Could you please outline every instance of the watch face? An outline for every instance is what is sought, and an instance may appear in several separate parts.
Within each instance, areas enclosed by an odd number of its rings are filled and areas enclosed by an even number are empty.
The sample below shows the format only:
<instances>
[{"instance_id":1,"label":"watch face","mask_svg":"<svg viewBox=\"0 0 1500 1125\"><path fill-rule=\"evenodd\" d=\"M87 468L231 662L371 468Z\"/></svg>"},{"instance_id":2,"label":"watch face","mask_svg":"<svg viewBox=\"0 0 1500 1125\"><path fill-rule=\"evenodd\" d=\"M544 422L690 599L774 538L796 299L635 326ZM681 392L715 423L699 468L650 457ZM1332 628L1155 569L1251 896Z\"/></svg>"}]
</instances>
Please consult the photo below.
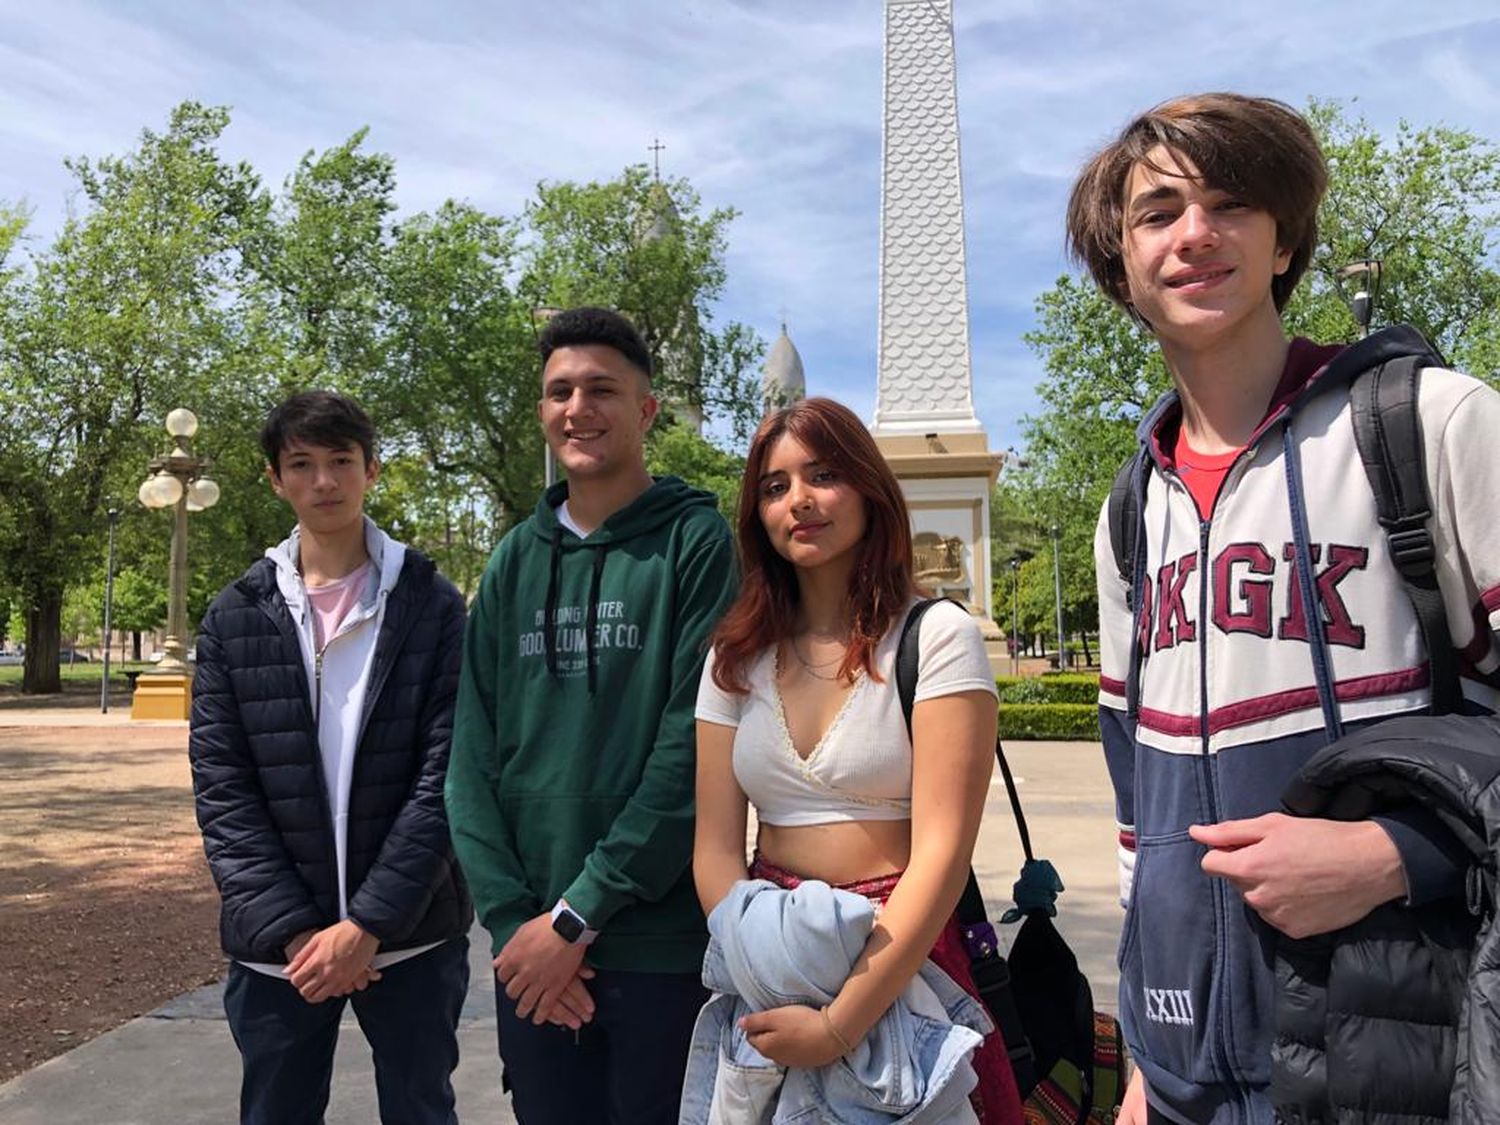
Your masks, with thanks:
<instances>
[{"instance_id":1,"label":"watch face","mask_svg":"<svg viewBox=\"0 0 1500 1125\"><path fill-rule=\"evenodd\" d=\"M552 923L554 931L570 944L576 943L583 934L585 928L581 919L576 915L564 909L554 918Z\"/></svg>"}]
</instances>

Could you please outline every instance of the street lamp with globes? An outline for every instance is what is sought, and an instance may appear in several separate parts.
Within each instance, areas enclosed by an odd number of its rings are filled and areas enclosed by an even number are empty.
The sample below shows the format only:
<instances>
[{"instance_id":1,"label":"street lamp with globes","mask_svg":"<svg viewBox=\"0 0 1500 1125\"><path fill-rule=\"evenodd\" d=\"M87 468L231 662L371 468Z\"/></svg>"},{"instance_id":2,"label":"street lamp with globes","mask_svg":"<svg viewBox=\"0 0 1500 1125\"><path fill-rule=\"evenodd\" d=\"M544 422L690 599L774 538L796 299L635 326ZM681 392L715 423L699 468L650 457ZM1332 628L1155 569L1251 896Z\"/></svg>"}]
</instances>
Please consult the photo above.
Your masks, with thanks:
<instances>
[{"instance_id":1,"label":"street lamp with globes","mask_svg":"<svg viewBox=\"0 0 1500 1125\"><path fill-rule=\"evenodd\" d=\"M1339 269L1335 275L1335 284L1354 318L1362 336L1369 336L1379 295L1382 277L1382 262L1378 259L1368 258L1353 262Z\"/></svg>"},{"instance_id":2,"label":"street lamp with globes","mask_svg":"<svg viewBox=\"0 0 1500 1125\"><path fill-rule=\"evenodd\" d=\"M174 444L170 452L152 459L148 466L149 475L137 491L140 502L148 508L174 508L174 517L171 534L167 636L164 643L164 656L156 673L139 678L131 712L133 718L186 718L191 670L187 662L188 638L186 603L187 579L187 514L212 508L221 497L218 484L204 475L211 461L193 452L192 440L198 429L198 419L191 411L180 407L168 413L164 425Z\"/></svg>"}]
</instances>

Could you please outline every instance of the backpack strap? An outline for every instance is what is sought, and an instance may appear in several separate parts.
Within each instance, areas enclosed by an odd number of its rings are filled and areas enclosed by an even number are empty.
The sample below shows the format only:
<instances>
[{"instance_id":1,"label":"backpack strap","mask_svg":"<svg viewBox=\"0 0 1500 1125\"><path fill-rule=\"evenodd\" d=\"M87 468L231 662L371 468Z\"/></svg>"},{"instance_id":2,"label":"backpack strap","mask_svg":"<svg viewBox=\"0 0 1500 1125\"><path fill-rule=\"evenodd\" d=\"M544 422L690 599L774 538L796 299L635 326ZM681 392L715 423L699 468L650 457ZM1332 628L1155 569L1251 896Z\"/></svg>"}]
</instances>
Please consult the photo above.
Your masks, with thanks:
<instances>
[{"instance_id":1,"label":"backpack strap","mask_svg":"<svg viewBox=\"0 0 1500 1125\"><path fill-rule=\"evenodd\" d=\"M1141 628L1135 617L1138 608L1137 587L1144 579L1145 558L1140 533L1142 525L1142 501L1145 479L1151 471L1152 461L1144 445L1120 467L1112 483L1107 504L1107 528L1118 575L1126 587L1126 604L1131 616L1131 629L1125 688L1127 716L1134 721L1139 712L1139 671L1143 654L1140 643Z\"/></svg>"},{"instance_id":2,"label":"backpack strap","mask_svg":"<svg viewBox=\"0 0 1500 1125\"><path fill-rule=\"evenodd\" d=\"M951 600L943 597L920 601L911 610L903 627L896 654L896 679L899 697L909 739L912 733L912 717L919 665L919 627L921 618L938 602ZM1001 741L997 735L995 749L997 761L1005 782L1016 825L1026 859L1031 862L1034 857L1028 828L1015 783L1006 759ZM983 920L983 903L971 874L971 880L960 903L958 914L961 922L968 922L963 905L969 900L968 890L973 888L978 903L977 920Z\"/></svg>"},{"instance_id":3,"label":"backpack strap","mask_svg":"<svg viewBox=\"0 0 1500 1125\"><path fill-rule=\"evenodd\" d=\"M1109 493L1107 511L1108 532L1118 575L1127 587L1127 607L1134 609L1135 553L1140 513L1139 499L1135 488L1140 462L1144 457L1144 450L1140 450L1122 465L1116 474Z\"/></svg>"},{"instance_id":4,"label":"backpack strap","mask_svg":"<svg viewBox=\"0 0 1500 1125\"><path fill-rule=\"evenodd\" d=\"M1427 483L1418 396L1421 369L1427 356L1402 356L1365 371L1354 382L1350 393L1354 432L1361 460L1375 499L1378 519L1385 531L1390 552L1418 620L1429 661L1432 715L1459 712L1463 702L1457 657L1453 645L1435 567L1435 543L1427 522L1434 516Z\"/></svg>"},{"instance_id":5,"label":"backpack strap","mask_svg":"<svg viewBox=\"0 0 1500 1125\"><path fill-rule=\"evenodd\" d=\"M993 928L988 919L982 894L972 866L955 912L964 934L965 942L971 961L985 960L989 970L982 992L999 1028L1019 1087L1028 1092L1036 1085L1035 1054L1024 1029L1011 985L1009 971ZM912 717L920 662L919 635L920 619L938 602L951 599L934 598L917 602L908 614L899 639L895 665L896 684L909 739L912 734ZM1028 861L1033 859L1030 838L1014 781L997 735L995 751L1006 785L1020 838Z\"/></svg>"}]
</instances>

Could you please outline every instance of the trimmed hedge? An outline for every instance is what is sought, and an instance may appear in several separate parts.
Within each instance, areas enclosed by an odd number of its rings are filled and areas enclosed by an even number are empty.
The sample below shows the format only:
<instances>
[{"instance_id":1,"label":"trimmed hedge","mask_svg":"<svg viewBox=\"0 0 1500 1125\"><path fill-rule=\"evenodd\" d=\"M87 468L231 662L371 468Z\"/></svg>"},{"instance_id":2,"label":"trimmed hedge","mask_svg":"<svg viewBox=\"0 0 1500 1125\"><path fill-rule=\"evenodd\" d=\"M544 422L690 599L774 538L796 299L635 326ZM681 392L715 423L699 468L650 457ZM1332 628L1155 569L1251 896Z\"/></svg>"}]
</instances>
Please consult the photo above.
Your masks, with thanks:
<instances>
[{"instance_id":1,"label":"trimmed hedge","mask_svg":"<svg viewBox=\"0 0 1500 1125\"><path fill-rule=\"evenodd\" d=\"M1054 673L1036 677L997 677L996 681L1002 702L1013 704L1097 704L1099 682L1097 674Z\"/></svg>"},{"instance_id":2,"label":"trimmed hedge","mask_svg":"<svg viewBox=\"0 0 1500 1125\"><path fill-rule=\"evenodd\" d=\"M1015 740L1083 740L1098 741L1100 737L1097 703L1002 703L999 709L999 732L1002 739Z\"/></svg>"}]
</instances>

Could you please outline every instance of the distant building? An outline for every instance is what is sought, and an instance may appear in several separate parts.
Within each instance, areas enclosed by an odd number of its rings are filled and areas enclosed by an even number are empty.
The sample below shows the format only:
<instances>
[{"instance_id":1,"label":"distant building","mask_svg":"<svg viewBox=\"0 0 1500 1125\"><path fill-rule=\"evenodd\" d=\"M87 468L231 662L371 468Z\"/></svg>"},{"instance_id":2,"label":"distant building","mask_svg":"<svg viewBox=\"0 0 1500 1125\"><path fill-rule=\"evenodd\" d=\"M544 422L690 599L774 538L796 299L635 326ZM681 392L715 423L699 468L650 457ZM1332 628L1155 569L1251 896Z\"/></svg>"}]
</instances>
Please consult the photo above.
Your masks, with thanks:
<instances>
[{"instance_id":1,"label":"distant building","mask_svg":"<svg viewBox=\"0 0 1500 1125\"><path fill-rule=\"evenodd\" d=\"M641 327L646 334L657 365L657 381L664 403L676 418L701 435L703 429L702 386L703 360L700 324L696 307L689 300L683 307L671 311L669 323ZM681 216L667 188L659 179L650 188L645 213L639 217L638 237L642 246L681 237Z\"/></svg>"},{"instance_id":2,"label":"distant building","mask_svg":"<svg viewBox=\"0 0 1500 1125\"><path fill-rule=\"evenodd\" d=\"M767 412L806 398L806 382L804 368L799 352L788 335L785 322L783 321L780 334L770 349L763 371L762 396Z\"/></svg>"}]
</instances>

